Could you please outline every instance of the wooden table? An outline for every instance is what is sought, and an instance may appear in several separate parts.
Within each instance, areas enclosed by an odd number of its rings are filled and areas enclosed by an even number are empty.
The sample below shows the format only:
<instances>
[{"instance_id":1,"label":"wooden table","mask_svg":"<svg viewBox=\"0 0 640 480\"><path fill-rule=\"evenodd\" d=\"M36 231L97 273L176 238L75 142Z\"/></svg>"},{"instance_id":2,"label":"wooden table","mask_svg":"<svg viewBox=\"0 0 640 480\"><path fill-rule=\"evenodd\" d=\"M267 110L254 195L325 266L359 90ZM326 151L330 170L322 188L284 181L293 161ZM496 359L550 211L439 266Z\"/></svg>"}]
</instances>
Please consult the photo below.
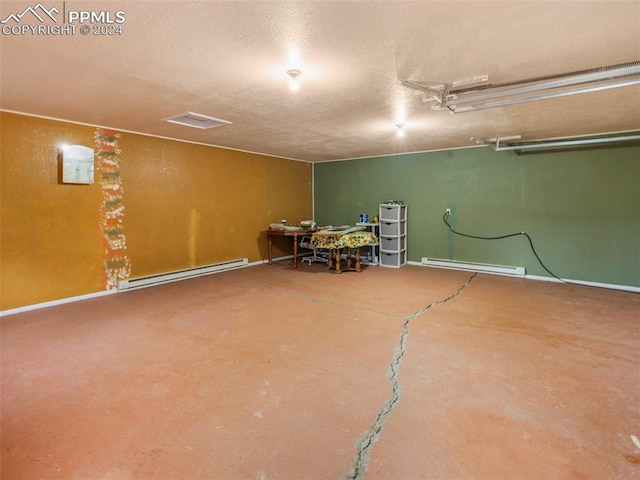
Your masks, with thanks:
<instances>
[{"instance_id":1,"label":"wooden table","mask_svg":"<svg viewBox=\"0 0 640 480\"><path fill-rule=\"evenodd\" d=\"M294 268L297 268L298 244L298 237L306 235L310 235L315 232L312 230L297 230L293 231L283 230L274 230L270 229L267 231L268 239L268 246L269 264L272 264L272 249L273 237L293 237L293 258Z\"/></svg>"},{"instance_id":2,"label":"wooden table","mask_svg":"<svg viewBox=\"0 0 640 480\"><path fill-rule=\"evenodd\" d=\"M341 230L325 230L313 233L311 242L316 248L327 249L329 253L328 260L328 269L335 269L336 274L345 271L361 272L360 248L371 245L378 245L378 240L376 235L371 232L367 232L360 230L345 229ZM341 250L344 248L346 252L346 268L341 268ZM352 267L352 253L355 249L355 265Z\"/></svg>"},{"instance_id":3,"label":"wooden table","mask_svg":"<svg viewBox=\"0 0 640 480\"><path fill-rule=\"evenodd\" d=\"M341 248L336 248L334 249L329 249L328 262L328 268L335 270L335 272L339 274L345 271L350 271L361 272L361 257L359 248L353 248L355 249L347 248L345 249L346 255L346 268L341 268ZM355 262L352 267L352 251L355 250Z\"/></svg>"}]
</instances>

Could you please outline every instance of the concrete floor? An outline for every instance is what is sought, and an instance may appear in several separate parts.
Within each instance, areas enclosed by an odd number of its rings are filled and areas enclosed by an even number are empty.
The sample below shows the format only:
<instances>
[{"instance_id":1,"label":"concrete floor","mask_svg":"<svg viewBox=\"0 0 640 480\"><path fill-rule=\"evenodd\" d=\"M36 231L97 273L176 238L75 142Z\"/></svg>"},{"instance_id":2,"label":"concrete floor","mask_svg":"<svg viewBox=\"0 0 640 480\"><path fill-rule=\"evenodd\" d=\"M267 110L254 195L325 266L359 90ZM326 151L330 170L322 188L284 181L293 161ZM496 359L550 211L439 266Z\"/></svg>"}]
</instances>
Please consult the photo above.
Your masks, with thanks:
<instances>
[{"instance_id":1,"label":"concrete floor","mask_svg":"<svg viewBox=\"0 0 640 480\"><path fill-rule=\"evenodd\" d=\"M2 374L1 479L154 480L195 479L246 480L593 479L640 479L640 295L593 288L408 266L398 270L370 266L360 273L331 274L320 264L294 269L285 261L6 317L1 320Z\"/></svg>"}]
</instances>

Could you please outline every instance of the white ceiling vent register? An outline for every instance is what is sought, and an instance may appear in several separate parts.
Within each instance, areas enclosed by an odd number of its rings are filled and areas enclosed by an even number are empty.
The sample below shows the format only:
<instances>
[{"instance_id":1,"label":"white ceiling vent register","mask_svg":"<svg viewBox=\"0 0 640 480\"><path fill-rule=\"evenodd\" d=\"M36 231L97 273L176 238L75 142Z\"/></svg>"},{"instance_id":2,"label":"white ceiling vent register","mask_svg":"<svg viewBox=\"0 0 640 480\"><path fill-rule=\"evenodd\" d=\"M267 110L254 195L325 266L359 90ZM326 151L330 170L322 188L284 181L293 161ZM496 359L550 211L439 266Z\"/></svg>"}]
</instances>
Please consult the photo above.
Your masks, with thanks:
<instances>
[{"instance_id":1,"label":"white ceiling vent register","mask_svg":"<svg viewBox=\"0 0 640 480\"><path fill-rule=\"evenodd\" d=\"M204 129L208 129L231 124L232 122L205 115L192 112L187 112L166 118L165 117L164 121L195 128Z\"/></svg>"}]
</instances>

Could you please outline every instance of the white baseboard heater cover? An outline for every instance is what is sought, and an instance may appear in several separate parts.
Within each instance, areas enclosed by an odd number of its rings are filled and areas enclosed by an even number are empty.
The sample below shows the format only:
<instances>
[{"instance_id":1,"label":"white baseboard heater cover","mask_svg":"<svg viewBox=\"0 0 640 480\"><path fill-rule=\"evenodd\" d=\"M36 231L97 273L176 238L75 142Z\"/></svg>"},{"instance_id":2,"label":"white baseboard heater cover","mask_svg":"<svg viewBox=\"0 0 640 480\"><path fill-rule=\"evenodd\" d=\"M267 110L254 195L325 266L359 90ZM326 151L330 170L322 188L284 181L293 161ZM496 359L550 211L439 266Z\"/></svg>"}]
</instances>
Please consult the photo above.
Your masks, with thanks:
<instances>
[{"instance_id":1,"label":"white baseboard heater cover","mask_svg":"<svg viewBox=\"0 0 640 480\"><path fill-rule=\"evenodd\" d=\"M246 267L248 264L248 259L244 258L235 260L181 270L142 277L122 280L118 282L118 291L126 291L169 283L186 279L194 278L230 270Z\"/></svg>"},{"instance_id":2,"label":"white baseboard heater cover","mask_svg":"<svg viewBox=\"0 0 640 480\"><path fill-rule=\"evenodd\" d=\"M428 266L450 269L471 271L504 275L524 277L526 272L524 267L497 265L441 259L427 258L422 258L422 264Z\"/></svg>"}]
</instances>

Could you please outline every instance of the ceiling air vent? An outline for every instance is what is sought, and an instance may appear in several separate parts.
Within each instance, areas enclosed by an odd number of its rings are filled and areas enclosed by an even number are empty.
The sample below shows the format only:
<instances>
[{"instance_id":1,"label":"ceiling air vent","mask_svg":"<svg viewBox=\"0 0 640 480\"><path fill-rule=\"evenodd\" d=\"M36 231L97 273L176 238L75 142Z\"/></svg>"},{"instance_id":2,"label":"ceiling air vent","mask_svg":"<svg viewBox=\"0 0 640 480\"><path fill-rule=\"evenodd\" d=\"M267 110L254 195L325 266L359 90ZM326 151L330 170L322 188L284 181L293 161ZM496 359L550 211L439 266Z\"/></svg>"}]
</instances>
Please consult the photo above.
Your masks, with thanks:
<instances>
[{"instance_id":1,"label":"ceiling air vent","mask_svg":"<svg viewBox=\"0 0 640 480\"><path fill-rule=\"evenodd\" d=\"M232 122L227 121L213 117L208 116L191 112L186 112L171 117L165 118L164 121L195 128L204 129L208 129L231 124Z\"/></svg>"}]
</instances>

